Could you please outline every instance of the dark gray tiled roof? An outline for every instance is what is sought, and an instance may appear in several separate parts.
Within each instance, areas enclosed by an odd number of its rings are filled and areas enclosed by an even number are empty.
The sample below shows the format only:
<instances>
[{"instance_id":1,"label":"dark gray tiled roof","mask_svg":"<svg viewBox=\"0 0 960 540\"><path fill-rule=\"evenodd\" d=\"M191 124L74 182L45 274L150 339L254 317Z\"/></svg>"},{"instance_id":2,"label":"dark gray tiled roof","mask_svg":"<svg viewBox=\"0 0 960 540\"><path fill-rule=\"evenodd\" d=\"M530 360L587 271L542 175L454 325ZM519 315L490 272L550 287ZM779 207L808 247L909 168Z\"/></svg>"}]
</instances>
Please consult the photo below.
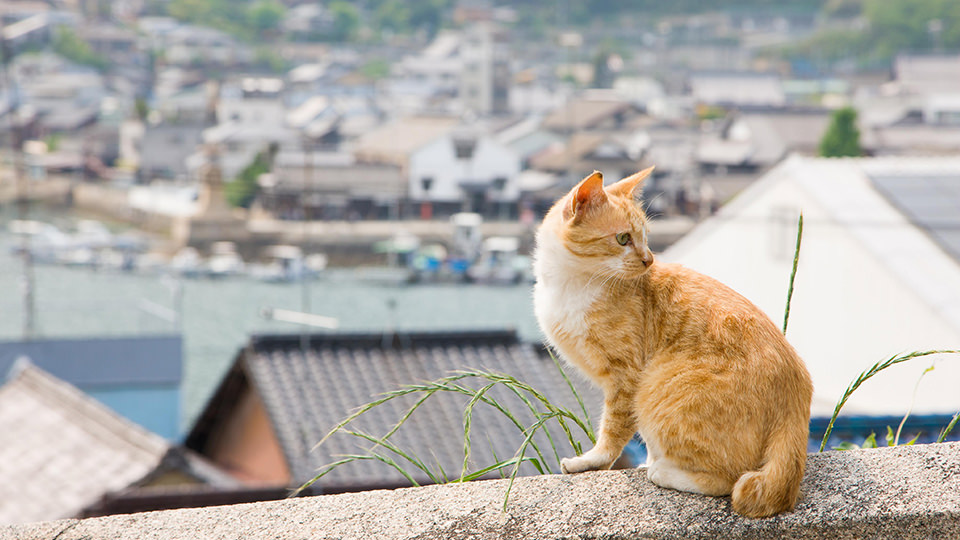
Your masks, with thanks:
<instances>
[{"instance_id":1,"label":"dark gray tiled roof","mask_svg":"<svg viewBox=\"0 0 960 540\"><path fill-rule=\"evenodd\" d=\"M372 445L352 436L337 434L317 449L313 448L326 432L357 407L403 385L435 380L459 370L475 368L512 375L544 393L549 399L573 411L580 411L576 401L552 360L539 346L519 342L514 332L473 332L391 335L337 335L312 336L308 353L303 354L298 337L255 337L241 360L266 407L297 484L313 477L317 469L344 454L361 453ZM469 398L448 393L438 393L428 400L389 440L422 460L435 472L440 464L449 477L459 476L463 458L463 412ZM488 405L477 405L473 417L471 471L493 463L493 453L502 460L513 456L525 436L508 418ZM406 484L404 477L387 465L372 460L345 464L324 477L316 486L327 492ZM407 396L374 409L356 421L353 428L379 436L385 434L417 399ZM536 421L524 403L500 384L486 394L509 408L525 428ZM593 412L598 411L598 393L584 384L578 375L570 373ZM551 430L561 457L574 455L558 427ZM419 483L430 482L426 475L398 458ZM487 381L463 380L465 386L481 388ZM573 430L586 450L590 443L575 426ZM552 449L546 454L552 468L557 469ZM520 472L530 474L537 472L531 465L524 465ZM550 448L544 436L537 436L544 449Z\"/></svg>"},{"instance_id":2,"label":"dark gray tiled roof","mask_svg":"<svg viewBox=\"0 0 960 540\"><path fill-rule=\"evenodd\" d=\"M960 262L960 172L932 175L873 175L871 179L875 187L899 210L916 225L925 230L942 249Z\"/></svg>"}]
</instances>

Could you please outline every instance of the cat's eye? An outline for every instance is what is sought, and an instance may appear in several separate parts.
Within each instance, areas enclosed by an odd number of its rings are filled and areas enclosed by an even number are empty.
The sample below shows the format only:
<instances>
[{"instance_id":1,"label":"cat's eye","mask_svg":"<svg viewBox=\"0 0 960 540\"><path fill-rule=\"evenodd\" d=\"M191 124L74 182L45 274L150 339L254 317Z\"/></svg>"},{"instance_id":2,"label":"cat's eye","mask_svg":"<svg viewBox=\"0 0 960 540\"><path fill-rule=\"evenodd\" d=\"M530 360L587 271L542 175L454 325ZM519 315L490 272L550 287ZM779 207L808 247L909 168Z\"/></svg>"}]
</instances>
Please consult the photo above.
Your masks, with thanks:
<instances>
[{"instance_id":1,"label":"cat's eye","mask_svg":"<svg viewBox=\"0 0 960 540\"><path fill-rule=\"evenodd\" d=\"M618 243L622 246L628 245L631 241L631 236L629 232L622 232L617 234L616 234L615 238Z\"/></svg>"}]
</instances>

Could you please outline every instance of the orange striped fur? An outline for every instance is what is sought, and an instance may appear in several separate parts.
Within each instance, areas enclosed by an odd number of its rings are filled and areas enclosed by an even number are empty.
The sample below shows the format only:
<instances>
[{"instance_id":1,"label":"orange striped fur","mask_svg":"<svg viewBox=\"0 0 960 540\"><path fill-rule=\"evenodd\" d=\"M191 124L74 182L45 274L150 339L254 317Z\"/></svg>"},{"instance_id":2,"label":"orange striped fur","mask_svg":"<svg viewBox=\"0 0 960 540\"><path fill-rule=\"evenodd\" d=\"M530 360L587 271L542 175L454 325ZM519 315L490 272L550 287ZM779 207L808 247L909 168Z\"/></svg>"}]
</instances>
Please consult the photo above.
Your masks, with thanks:
<instances>
[{"instance_id":1,"label":"orange striped fur","mask_svg":"<svg viewBox=\"0 0 960 540\"><path fill-rule=\"evenodd\" d=\"M537 231L535 305L537 319L550 344L601 388L606 399L596 446L582 455L561 461L565 474L610 468L634 434L639 433L648 447L647 474L651 481L663 487L716 496L731 495L733 510L749 517L765 517L794 508L805 466L812 384L804 364L769 317L747 299L717 281L679 265L656 262L647 245L647 218L634 197L652 167L605 188L599 171L586 178L552 208Z\"/></svg>"}]
</instances>

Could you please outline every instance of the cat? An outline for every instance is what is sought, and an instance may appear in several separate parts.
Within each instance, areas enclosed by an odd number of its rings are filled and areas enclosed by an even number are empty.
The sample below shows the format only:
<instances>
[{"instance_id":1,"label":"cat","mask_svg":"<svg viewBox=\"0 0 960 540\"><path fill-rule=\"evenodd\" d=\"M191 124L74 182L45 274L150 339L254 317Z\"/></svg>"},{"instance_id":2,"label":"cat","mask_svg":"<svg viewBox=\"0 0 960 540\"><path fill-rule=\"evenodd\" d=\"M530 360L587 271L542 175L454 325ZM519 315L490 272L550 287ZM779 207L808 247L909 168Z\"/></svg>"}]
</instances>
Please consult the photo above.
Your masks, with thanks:
<instances>
[{"instance_id":1,"label":"cat","mask_svg":"<svg viewBox=\"0 0 960 540\"><path fill-rule=\"evenodd\" d=\"M604 188L601 172L590 174L550 209L536 232L534 303L537 320L551 347L603 389L604 403L598 438L594 447L580 456L561 460L563 473L609 469L636 432L647 445L647 478L660 487L715 496L731 495L733 511L749 517L763 517L794 509L805 467L812 385L805 365L770 318L745 298L719 282L680 265L657 262L648 245L648 219L635 198L652 167Z\"/></svg>"}]
</instances>

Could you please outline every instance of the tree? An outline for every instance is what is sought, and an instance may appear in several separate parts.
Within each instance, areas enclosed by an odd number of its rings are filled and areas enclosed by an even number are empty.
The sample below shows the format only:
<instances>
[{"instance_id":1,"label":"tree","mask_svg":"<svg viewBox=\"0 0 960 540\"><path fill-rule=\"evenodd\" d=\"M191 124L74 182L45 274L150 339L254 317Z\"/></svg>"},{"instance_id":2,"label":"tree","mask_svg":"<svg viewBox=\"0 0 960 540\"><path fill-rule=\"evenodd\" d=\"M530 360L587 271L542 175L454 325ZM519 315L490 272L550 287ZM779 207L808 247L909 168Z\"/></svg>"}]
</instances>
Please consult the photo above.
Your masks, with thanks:
<instances>
[{"instance_id":1,"label":"tree","mask_svg":"<svg viewBox=\"0 0 960 540\"><path fill-rule=\"evenodd\" d=\"M261 175L271 171L272 153L272 147L271 150L259 152L251 163L241 171L233 181L225 185L224 191L228 202L233 206L238 207L249 208L256 196L258 187L258 180Z\"/></svg>"},{"instance_id":2,"label":"tree","mask_svg":"<svg viewBox=\"0 0 960 540\"><path fill-rule=\"evenodd\" d=\"M404 33L410 30L410 24L411 10L408 4L399 0L385 0L376 10L374 16L377 26L381 30L389 30L398 33Z\"/></svg>"},{"instance_id":3,"label":"tree","mask_svg":"<svg viewBox=\"0 0 960 540\"><path fill-rule=\"evenodd\" d=\"M89 44L77 35L73 30L68 27L62 27L57 30L53 40L53 47L55 52L61 56L76 63L90 66L101 71L105 71L109 65L107 59L101 56L94 51Z\"/></svg>"},{"instance_id":4,"label":"tree","mask_svg":"<svg viewBox=\"0 0 960 540\"><path fill-rule=\"evenodd\" d=\"M331 36L334 41L342 42L352 40L360 24L360 16L355 6L343 0L335 0L329 4L328 8L333 15L334 23L334 29Z\"/></svg>"},{"instance_id":5,"label":"tree","mask_svg":"<svg viewBox=\"0 0 960 540\"><path fill-rule=\"evenodd\" d=\"M253 4L248 8L247 15L248 24L253 28L258 35L262 37L269 32L275 29L281 22L286 12L285 6L273 0L262 0Z\"/></svg>"},{"instance_id":6,"label":"tree","mask_svg":"<svg viewBox=\"0 0 960 540\"><path fill-rule=\"evenodd\" d=\"M862 154L859 140L861 136L856 125L857 113L853 107L846 107L835 111L832 115L830 124L819 144L819 154L824 157L856 157Z\"/></svg>"}]
</instances>

